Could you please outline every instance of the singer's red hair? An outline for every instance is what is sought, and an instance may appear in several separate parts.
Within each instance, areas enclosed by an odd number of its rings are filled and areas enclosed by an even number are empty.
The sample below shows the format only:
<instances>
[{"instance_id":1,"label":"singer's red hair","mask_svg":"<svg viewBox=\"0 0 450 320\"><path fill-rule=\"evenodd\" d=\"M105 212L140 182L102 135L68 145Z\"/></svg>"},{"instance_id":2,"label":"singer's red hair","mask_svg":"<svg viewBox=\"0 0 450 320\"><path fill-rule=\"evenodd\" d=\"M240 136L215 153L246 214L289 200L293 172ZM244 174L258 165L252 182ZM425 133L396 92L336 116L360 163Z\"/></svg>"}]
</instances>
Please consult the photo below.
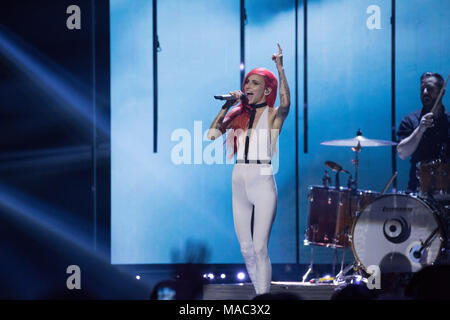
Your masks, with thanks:
<instances>
[{"instance_id":1,"label":"singer's red hair","mask_svg":"<svg viewBox=\"0 0 450 320\"><path fill-rule=\"evenodd\" d=\"M251 108L245 100L231 110L226 116L223 121L225 123L231 120L231 128L233 129L228 135L226 140L227 148L232 148L233 151L230 155L231 158L237 151L237 136L238 134L247 130L249 124L251 112ZM249 76L255 74L263 76L265 80L265 88L270 88L271 90L270 94L266 98L266 102L269 107L273 108L276 99L278 83L277 79L272 72L264 68L255 68L247 74L242 84L242 90L244 93L244 86Z\"/></svg>"}]
</instances>

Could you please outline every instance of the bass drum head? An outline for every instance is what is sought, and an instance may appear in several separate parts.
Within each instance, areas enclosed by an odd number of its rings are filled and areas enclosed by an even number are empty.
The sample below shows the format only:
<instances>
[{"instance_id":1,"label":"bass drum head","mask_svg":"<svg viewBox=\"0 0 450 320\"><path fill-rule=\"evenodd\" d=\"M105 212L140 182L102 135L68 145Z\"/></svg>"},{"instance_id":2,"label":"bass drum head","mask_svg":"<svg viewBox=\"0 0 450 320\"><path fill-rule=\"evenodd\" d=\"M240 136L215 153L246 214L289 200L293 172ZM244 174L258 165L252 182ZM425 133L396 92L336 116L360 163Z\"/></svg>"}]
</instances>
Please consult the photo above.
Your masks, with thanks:
<instances>
[{"instance_id":1,"label":"bass drum head","mask_svg":"<svg viewBox=\"0 0 450 320\"><path fill-rule=\"evenodd\" d=\"M355 220L352 229L352 247L355 258L366 271L369 266L374 265L379 267L382 273L398 273L417 272L425 266L432 264L438 259L442 245L442 233L437 218L430 207L421 199L406 195L385 195L376 199L363 209ZM421 246L427 239L431 239L429 246L421 251Z\"/></svg>"}]
</instances>

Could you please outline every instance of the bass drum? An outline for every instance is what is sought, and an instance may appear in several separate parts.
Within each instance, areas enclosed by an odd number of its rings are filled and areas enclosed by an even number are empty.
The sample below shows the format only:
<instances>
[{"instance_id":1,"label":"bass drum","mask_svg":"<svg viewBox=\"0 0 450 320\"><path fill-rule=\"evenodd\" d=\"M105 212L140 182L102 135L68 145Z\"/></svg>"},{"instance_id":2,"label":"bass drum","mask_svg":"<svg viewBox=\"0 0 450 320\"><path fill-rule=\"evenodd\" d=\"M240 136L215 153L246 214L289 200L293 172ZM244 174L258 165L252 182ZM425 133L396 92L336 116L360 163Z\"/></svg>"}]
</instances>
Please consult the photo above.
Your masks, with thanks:
<instances>
[{"instance_id":1,"label":"bass drum","mask_svg":"<svg viewBox=\"0 0 450 320\"><path fill-rule=\"evenodd\" d=\"M444 242L442 229L434 208L421 199L407 195L392 194L379 197L361 210L352 227L352 249L356 260L366 271L370 265L379 266L381 273L401 273L416 272L428 265L434 264L440 255Z\"/></svg>"}]
</instances>

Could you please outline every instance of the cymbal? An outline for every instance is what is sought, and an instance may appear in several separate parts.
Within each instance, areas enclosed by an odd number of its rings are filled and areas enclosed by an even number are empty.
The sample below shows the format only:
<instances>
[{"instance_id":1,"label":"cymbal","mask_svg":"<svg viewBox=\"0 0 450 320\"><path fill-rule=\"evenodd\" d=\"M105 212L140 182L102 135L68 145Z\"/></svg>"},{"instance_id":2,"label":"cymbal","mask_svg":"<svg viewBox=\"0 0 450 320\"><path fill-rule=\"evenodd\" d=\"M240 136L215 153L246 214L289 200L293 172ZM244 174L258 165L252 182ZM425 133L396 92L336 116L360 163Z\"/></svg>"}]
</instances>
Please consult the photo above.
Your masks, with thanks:
<instances>
[{"instance_id":1,"label":"cymbal","mask_svg":"<svg viewBox=\"0 0 450 320\"><path fill-rule=\"evenodd\" d=\"M326 166L335 172L339 172L341 171L346 173L349 174L349 172L347 170L343 169L343 167L337 163L332 161L325 161L325 166Z\"/></svg>"},{"instance_id":2,"label":"cymbal","mask_svg":"<svg viewBox=\"0 0 450 320\"><path fill-rule=\"evenodd\" d=\"M359 142L360 147L372 147L389 146L393 146L398 144L395 142L390 141L386 140L370 139L366 138L361 135L357 135L356 137L348 139L334 140L321 142L321 145L333 146L352 147L357 147Z\"/></svg>"}]
</instances>

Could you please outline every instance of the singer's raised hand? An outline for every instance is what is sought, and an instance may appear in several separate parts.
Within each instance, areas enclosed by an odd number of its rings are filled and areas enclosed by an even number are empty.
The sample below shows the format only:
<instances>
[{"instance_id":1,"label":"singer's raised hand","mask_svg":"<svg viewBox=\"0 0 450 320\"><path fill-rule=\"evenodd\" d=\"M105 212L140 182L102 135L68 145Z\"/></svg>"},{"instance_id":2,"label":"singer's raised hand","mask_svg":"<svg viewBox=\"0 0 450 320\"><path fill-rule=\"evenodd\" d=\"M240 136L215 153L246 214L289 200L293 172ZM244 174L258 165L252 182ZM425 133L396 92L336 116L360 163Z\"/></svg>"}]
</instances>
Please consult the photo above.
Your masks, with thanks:
<instances>
[{"instance_id":1,"label":"singer's raised hand","mask_svg":"<svg viewBox=\"0 0 450 320\"><path fill-rule=\"evenodd\" d=\"M283 58L282 49L279 43L277 43L277 44L279 51L278 53L275 53L272 55L272 59L276 64L277 69L281 67L283 67Z\"/></svg>"}]
</instances>

